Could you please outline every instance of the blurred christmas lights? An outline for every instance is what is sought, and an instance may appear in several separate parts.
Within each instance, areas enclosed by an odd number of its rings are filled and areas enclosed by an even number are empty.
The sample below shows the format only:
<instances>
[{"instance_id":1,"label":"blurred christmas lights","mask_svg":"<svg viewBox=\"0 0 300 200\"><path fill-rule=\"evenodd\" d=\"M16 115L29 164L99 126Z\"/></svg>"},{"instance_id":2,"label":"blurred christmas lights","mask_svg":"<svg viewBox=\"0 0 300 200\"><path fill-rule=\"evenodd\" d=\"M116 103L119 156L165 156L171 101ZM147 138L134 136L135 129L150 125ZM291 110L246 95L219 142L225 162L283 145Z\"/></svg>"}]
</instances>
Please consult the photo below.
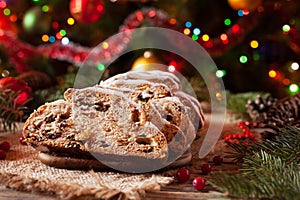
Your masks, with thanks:
<instances>
[{"instance_id":1,"label":"blurred christmas lights","mask_svg":"<svg viewBox=\"0 0 300 200\"><path fill-rule=\"evenodd\" d=\"M217 70L216 72L216 76L217 78L221 78L225 76L226 74L226 70Z\"/></svg>"},{"instance_id":2,"label":"blurred christmas lights","mask_svg":"<svg viewBox=\"0 0 300 200\"><path fill-rule=\"evenodd\" d=\"M234 25L229 18L225 18L224 24L231 27L224 33L215 38L210 38L207 33L202 33L201 28L193 28L193 24L189 21L185 22L185 28L183 29L183 33L190 36L193 40L197 41L210 51L212 53L219 52L224 52L225 45L233 43L236 39L231 40L231 38L238 38L249 31L252 27L244 21L238 20ZM83 48L79 45L75 45L66 37L67 33L64 29L59 30L60 23L55 21L52 23L52 27L55 31L54 35L49 35L46 33L41 36L41 41L55 44L57 47L48 46L52 47L45 53L51 56L50 51L53 53L53 57L64 59L73 61L71 58L66 55L75 55L73 60L80 60L86 56L86 52L76 55L76 52L81 52L77 50ZM291 27L293 23L290 20L289 24L284 24L281 28L284 34L290 36L291 46L295 51L299 51L299 43L292 41L297 39L294 34L299 34L295 29ZM142 24L143 20L148 17L152 19L158 16L157 10L152 9L152 10L136 12L134 16L136 21L139 21L138 25ZM14 15L7 5L5 1L0 1L0 7L4 15L8 16L11 22L15 22L18 20L18 16ZM289 90L292 92L299 92L299 86L296 84L291 84L291 80L287 78L280 79L283 85L289 86ZM63 56L58 56L60 51L54 53L55 48L59 49L60 47L55 43L57 40L61 40L60 42L67 50L71 50L71 53ZM246 9L238 10L238 15L242 18L241 19L250 14L250 11ZM257 8L258 12L254 13L251 12L252 20L260 15L257 13L262 13L265 7L261 6ZM270 78L278 78L279 72L271 69L268 74ZM249 44L251 48L255 49L259 47L259 44L257 40L250 40ZM178 22L175 18L166 18L164 15L163 20L167 20L169 24L174 25ZM116 44L112 45L109 43L102 43L102 48L107 49L116 47ZM290 65L290 69L294 71L299 70L299 64L295 62ZM248 57L244 55L239 57L240 64L248 62ZM73 17L69 17L66 21L67 24L71 26L75 24L75 21ZM40 9L44 12L48 12L52 8L48 5L43 5ZM260 58L260 53L254 52L252 56L254 61L258 61ZM169 71L176 70L175 66L169 64L168 69ZM226 70L223 76L220 69L215 75L222 77L226 74ZM125 21L135 20L133 18L128 17ZM41 48L37 47L38 51L42 52ZM122 27L128 28L125 23ZM39 0L31 0L34 2L39 2ZM70 47L66 47L70 44L74 50ZM21 51L16 55L22 55ZM129 39L124 37L124 41ZM126 45L122 44L120 45L124 47ZM19 41L15 44L22 43Z\"/></svg>"},{"instance_id":3,"label":"blurred christmas lights","mask_svg":"<svg viewBox=\"0 0 300 200\"><path fill-rule=\"evenodd\" d=\"M295 94L299 92L300 90L298 85L296 84L291 84L289 87L289 89L290 93Z\"/></svg>"},{"instance_id":4,"label":"blurred christmas lights","mask_svg":"<svg viewBox=\"0 0 300 200\"><path fill-rule=\"evenodd\" d=\"M268 73L270 78L275 78L277 76L277 72L274 70L270 70Z\"/></svg>"},{"instance_id":5,"label":"blurred christmas lights","mask_svg":"<svg viewBox=\"0 0 300 200\"><path fill-rule=\"evenodd\" d=\"M243 55L242 56L241 55L239 59L240 63L244 63L243 64L247 62L248 60L247 56Z\"/></svg>"},{"instance_id":6,"label":"blurred christmas lights","mask_svg":"<svg viewBox=\"0 0 300 200\"><path fill-rule=\"evenodd\" d=\"M299 64L297 62L293 62L290 67L291 67L291 69L295 71L299 69Z\"/></svg>"}]
</instances>

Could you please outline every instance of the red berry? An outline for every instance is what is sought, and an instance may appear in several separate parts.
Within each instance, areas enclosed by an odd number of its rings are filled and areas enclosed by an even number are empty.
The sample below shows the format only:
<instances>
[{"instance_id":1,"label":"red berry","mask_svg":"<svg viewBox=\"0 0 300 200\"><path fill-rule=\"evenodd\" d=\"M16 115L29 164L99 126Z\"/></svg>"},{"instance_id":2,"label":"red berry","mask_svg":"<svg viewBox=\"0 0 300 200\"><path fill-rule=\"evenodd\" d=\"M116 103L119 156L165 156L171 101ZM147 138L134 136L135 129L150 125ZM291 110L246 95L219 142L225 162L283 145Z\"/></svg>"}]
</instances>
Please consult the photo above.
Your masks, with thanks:
<instances>
[{"instance_id":1,"label":"red berry","mask_svg":"<svg viewBox=\"0 0 300 200\"><path fill-rule=\"evenodd\" d=\"M212 168L210 164L206 163L202 165L201 169L203 174L207 174L211 172L212 170Z\"/></svg>"},{"instance_id":2,"label":"red berry","mask_svg":"<svg viewBox=\"0 0 300 200\"><path fill-rule=\"evenodd\" d=\"M205 186L205 180L204 179L200 177L197 177L193 180L192 184L195 189L199 191L202 190Z\"/></svg>"},{"instance_id":3,"label":"red berry","mask_svg":"<svg viewBox=\"0 0 300 200\"><path fill-rule=\"evenodd\" d=\"M188 181L190 177L190 173L188 169L184 167L182 168L181 168L178 170L176 176L177 174L177 178L178 182L183 183Z\"/></svg>"},{"instance_id":4,"label":"red berry","mask_svg":"<svg viewBox=\"0 0 300 200\"><path fill-rule=\"evenodd\" d=\"M220 156L215 156L213 159L213 163L217 165L219 165L223 162L223 158Z\"/></svg>"},{"instance_id":5,"label":"red berry","mask_svg":"<svg viewBox=\"0 0 300 200\"><path fill-rule=\"evenodd\" d=\"M10 150L10 143L6 141L2 141L4 142L0 142L0 150L6 151L6 152Z\"/></svg>"},{"instance_id":6,"label":"red berry","mask_svg":"<svg viewBox=\"0 0 300 200\"><path fill-rule=\"evenodd\" d=\"M6 157L6 151L2 150L0 150L0 160L4 160Z\"/></svg>"},{"instance_id":7,"label":"red berry","mask_svg":"<svg viewBox=\"0 0 300 200\"><path fill-rule=\"evenodd\" d=\"M20 144L25 145L26 145L28 144L24 141L25 139L23 136L19 138L19 140Z\"/></svg>"}]
</instances>

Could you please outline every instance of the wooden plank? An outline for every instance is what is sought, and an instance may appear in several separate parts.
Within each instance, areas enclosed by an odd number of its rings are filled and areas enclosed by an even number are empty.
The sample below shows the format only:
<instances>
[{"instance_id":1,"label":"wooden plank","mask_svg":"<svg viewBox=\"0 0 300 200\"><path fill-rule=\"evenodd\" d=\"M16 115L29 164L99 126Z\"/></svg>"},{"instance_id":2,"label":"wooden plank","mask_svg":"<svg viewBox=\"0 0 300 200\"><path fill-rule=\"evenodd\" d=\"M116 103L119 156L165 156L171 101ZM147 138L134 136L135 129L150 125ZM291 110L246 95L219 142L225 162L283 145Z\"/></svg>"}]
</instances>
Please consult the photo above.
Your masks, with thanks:
<instances>
[{"instance_id":1,"label":"wooden plank","mask_svg":"<svg viewBox=\"0 0 300 200\"><path fill-rule=\"evenodd\" d=\"M167 200L172 199L176 200L189 199L195 199L199 200L210 199L214 198L215 199L230 199L226 197L221 193L215 192L177 192L159 191L155 192L151 191L146 193L146 200L151 200L162 199L162 198Z\"/></svg>"},{"instance_id":2,"label":"wooden plank","mask_svg":"<svg viewBox=\"0 0 300 200\"><path fill-rule=\"evenodd\" d=\"M5 187L0 185L0 200L20 200L18 199L27 200L47 200L54 200L57 199L53 197L40 194L24 192L16 191Z\"/></svg>"}]
</instances>

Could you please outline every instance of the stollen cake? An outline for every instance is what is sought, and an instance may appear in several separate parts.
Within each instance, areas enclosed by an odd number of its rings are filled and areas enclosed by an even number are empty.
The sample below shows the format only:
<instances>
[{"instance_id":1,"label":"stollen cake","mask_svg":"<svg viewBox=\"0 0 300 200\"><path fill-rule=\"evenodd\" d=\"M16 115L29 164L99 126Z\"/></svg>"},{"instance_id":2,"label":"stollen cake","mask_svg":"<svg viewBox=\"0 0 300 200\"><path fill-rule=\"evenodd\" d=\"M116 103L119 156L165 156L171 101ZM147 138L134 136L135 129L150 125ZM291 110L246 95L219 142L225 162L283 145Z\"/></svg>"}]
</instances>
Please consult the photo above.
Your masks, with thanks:
<instances>
[{"instance_id":1,"label":"stollen cake","mask_svg":"<svg viewBox=\"0 0 300 200\"><path fill-rule=\"evenodd\" d=\"M148 71L144 72L129 72L112 77L94 86L80 89L70 88L64 92L65 99L44 104L34 111L26 121L23 130L23 135L26 141L45 155L63 156L71 158L90 159L100 158L119 165L119 161L125 162L131 159L133 166L137 161L146 165L153 163L170 163L181 157L188 149L195 137L197 130L203 126L204 120L202 109L197 99L182 91L179 79L174 74L160 71Z\"/></svg>"}]
</instances>

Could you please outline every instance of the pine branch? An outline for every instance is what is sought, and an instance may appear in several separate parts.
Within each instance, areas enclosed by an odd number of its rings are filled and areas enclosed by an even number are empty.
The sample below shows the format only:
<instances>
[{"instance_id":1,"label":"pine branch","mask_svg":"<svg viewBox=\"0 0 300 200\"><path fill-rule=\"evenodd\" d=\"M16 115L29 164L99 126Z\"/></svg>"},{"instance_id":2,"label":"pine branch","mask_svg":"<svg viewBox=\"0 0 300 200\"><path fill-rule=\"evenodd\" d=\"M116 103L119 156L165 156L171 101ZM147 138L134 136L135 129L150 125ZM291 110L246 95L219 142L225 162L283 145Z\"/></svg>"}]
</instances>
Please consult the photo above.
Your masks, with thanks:
<instances>
[{"instance_id":1,"label":"pine branch","mask_svg":"<svg viewBox=\"0 0 300 200\"><path fill-rule=\"evenodd\" d=\"M223 173L213 174L209 184L211 184L218 189L224 192L227 192L232 195L241 197L246 198L251 198L256 199L260 198L279 199L295 199L295 197L300 196L300 179L299 166L294 162L288 164L279 157L277 157L262 150L261 152L256 153L252 156L247 157L242 165L241 174L235 174L231 175Z\"/></svg>"},{"instance_id":2,"label":"pine branch","mask_svg":"<svg viewBox=\"0 0 300 200\"><path fill-rule=\"evenodd\" d=\"M227 192L231 195L252 199L264 198L271 199L299 199L300 193L300 171L299 167L300 159L300 129L290 126L286 126L280 130L279 137L274 140L266 140L261 143L255 142L249 145L235 144L231 144L233 151L228 156L233 157L239 160L243 159L241 165L240 174L229 175L224 173L212 174L212 178L209 182L215 187L223 192Z\"/></svg>"},{"instance_id":3,"label":"pine branch","mask_svg":"<svg viewBox=\"0 0 300 200\"><path fill-rule=\"evenodd\" d=\"M0 130L5 131L14 131L17 127L17 123L21 121L23 116L24 116L24 111L28 108L24 106L30 99L25 102L21 105L17 105L15 100L18 96L19 92L16 92L11 90L1 89L0 94Z\"/></svg>"}]
</instances>

